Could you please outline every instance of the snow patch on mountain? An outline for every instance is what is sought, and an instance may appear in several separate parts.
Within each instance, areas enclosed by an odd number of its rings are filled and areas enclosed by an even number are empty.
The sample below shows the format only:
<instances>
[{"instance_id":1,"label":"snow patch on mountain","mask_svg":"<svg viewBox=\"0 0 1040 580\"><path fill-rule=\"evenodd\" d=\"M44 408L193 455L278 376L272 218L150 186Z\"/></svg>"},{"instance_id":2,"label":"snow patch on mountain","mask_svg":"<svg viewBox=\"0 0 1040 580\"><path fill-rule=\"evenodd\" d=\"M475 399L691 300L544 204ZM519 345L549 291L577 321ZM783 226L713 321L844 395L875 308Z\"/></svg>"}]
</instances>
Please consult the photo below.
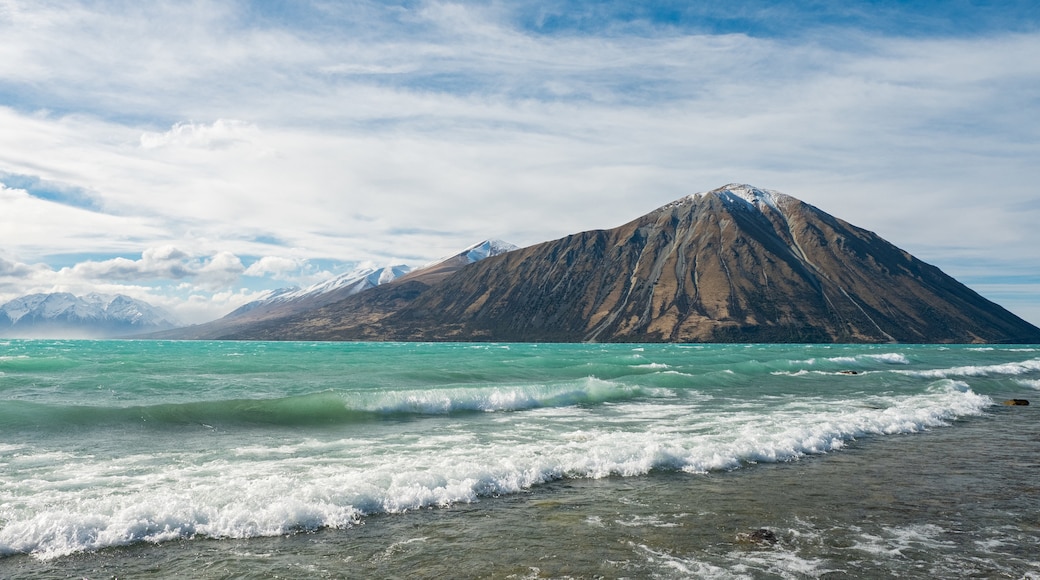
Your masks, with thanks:
<instances>
[{"instance_id":1,"label":"snow patch on mountain","mask_svg":"<svg viewBox=\"0 0 1040 580\"><path fill-rule=\"evenodd\" d=\"M456 254L442 258L421 266L418 270L430 268L448 261L461 257L465 258L470 263L474 263L487 258L503 254L520 248L519 247L506 241L495 239L490 239L477 243L466 248Z\"/></svg>"},{"instance_id":2,"label":"snow patch on mountain","mask_svg":"<svg viewBox=\"0 0 1040 580\"><path fill-rule=\"evenodd\" d=\"M743 201L761 210L765 205L779 211L777 203L779 198L785 195L777 191L762 189L746 184L732 183L707 193L717 195L727 201Z\"/></svg>"},{"instance_id":3,"label":"snow patch on mountain","mask_svg":"<svg viewBox=\"0 0 1040 580\"><path fill-rule=\"evenodd\" d=\"M383 267L376 267L369 265L362 265L348 272L304 288L284 288L273 290L262 297L235 310L231 315L242 314L258 307L286 303L341 290L344 297L390 282L410 271L411 267L404 265L390 265Z\"/></svg>"},{"instance_id":4,"label":"snow patch on mountain","mask_svg":"<svg viewBox=\"0 0 1040 580\"><path fill-rule=\"evenodd\" d=\"M470 263L476 262L486 258L503 254L518 249L518 246L501 240L486 240L465 249L460 253L466 256Z\"/></svg>"},{"instance_id":5,"label":"snow patch on mountain","mask_svg":"<svg viewBox=\"0 0 1040 580\"><path fill-rule=\"evenodd\" d=\"M755 209L761 211L768 207L781 212L780 205L791 197L778 191L759 188L748 184L732 183L725 186L706 192L697 193L686 196L661 207L658 211L665 210L695 202L709 196L715 196L728 204L741 204L735 207L744 207L748 209Z\"/></svg>"},{"instance_id":6,"label":"snow patch on mountain","mask_svg":"<svg viewBox=\"0 0 1040 580\"><path fill-rule=\"evenodd\" d=\"M389 282L411 270L407 265L388 265L384 267L374 267L370 265L362 265L351 271L294 292L289 292L279 296L283 300L291 300L314 295L319 295L346 288L350 288L349 295Z\"/></svg>"}]
</instances>

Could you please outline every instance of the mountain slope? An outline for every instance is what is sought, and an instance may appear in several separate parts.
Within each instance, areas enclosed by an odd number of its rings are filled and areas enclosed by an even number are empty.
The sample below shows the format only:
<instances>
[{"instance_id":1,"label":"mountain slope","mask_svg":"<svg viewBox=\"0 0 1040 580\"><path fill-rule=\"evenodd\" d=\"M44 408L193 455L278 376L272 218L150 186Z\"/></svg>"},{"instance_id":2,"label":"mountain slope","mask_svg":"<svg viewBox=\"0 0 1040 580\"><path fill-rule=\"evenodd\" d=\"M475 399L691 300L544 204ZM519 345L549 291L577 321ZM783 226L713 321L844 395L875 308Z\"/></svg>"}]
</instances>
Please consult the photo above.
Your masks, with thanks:
<instances>
[{"instance_id":1,"label":"mountain slope","mask_svg":"<svg viewBox=\"0 0 1040 580\"><path fill-rule=\"evenodd\" d=\"M356 340L636 341L717 342L906 342L923 343L1040 342L1040 330L873 233L851 225L793 197L735 183L713 191L683 198L617 228L584 232L501 255L465 267L439 281L420 283L406 279L319 309L239 332L233 338Z\"/></svg>"},{"instance_id":2,"label":"mountain slope","mask_svg":"<svg viewBox=\"0 0 1040 580\"><path fill-rule=\"evenodd\" d=\"M0 306L0 336L35 338L47 338L86 337L97 338L129 335L171 328L178 324L177 319L166 311L142 301L122 295L108 295L93 293L80 297L67 293L48 293L27 295L10 301Z\"/></svg>"},{"instance_id":3,"label":"mountain slope","mask_svg":"<svg viewBox=\"0 0 1040 580\"><path fill-rule=\"evenodd\" d=\"M463 267L490 257L497 256L518 249L514 244L500 240L486 240L470 246L455 254L424 265L401 277L401 281L410 280L421 280L427 284L441 280L454 273Z\"/></svg>"},{"instance_id":4,"label":"mountain slope","mask_svg":"<svg viewBox=\"0 0 1040 580\"><path fill-rule=\"evenodd\" d=\"M353 270L305 288L284 288L273 291L262 298L244 305L229 314L224 318L234 318L251 311L253 316L292 303L316 307L326 303L332 302L394 280L410 271L410 267L403 265L392 265L381 268L361 266Z\"/></svg>"},{"instance_id":5,"label":"mountain slope","mask_svg":"<svg viewBox=\"0 0 1040 580\"><path fill-rule=\"evenodd\" d=\"M242 328L247 328L271 320L318 308L391 281L409 271L408 266L395 265L382 268L363 266L306 288L284 288L272 291L262 298L243 305L220 319L192 326L166 330L149 334L144 338L157 339L219 339Z\"/></svg>"},{"instance_id":6,"label":"mountain slope","mask_svg":"<svg viewBox=\"0 0 1040 580\"><path fill-rule=\"evenodd\" d=\"M284 289L275 291L263 299L246 304L220 319L202 324L153 334L148 338L173 339L216 339L231 338L250 333L253 328L264 327L306 312L310 312L398 280L439 280L455 272L466 265L516 249L514 245L498 240L485 240L466 248L458 253L413 270L407 266L398 265L381 268L362 267L304 289Z\"/></svg>"}]
</instances>

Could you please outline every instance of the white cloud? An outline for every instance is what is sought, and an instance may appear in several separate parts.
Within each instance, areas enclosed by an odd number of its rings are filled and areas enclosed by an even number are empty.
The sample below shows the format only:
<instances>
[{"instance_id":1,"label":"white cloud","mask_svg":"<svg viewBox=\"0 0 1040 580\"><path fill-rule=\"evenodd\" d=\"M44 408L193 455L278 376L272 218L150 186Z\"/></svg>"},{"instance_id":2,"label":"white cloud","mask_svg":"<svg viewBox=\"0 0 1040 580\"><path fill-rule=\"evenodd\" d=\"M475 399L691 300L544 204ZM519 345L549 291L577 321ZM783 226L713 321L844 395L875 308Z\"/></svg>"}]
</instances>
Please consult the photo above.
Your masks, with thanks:
<instances>
[{"instance_id":1,"label":"white cloud","mask_svg":"<svg viewBox=\"0 0 1040 580\"><path fill-rule=\"evenodd\" d=\"M301 267L300 261L294 259L277 256L264 256L249 266L243 273L248 276L260 277L269 276L275 279L285 280L288 275L298 272Z\"/></svg>"},{"instance_id":2,"label":"white cloud","mask_svg":"<svg viewBox=\"0 0 1040 580\"><path fill-rule=\"evenodd\" d=\"M210 125L191 123L177 123L170 130L163 133L147 132L140 137L141 146L146 149L151 149L170 146L197 147L207 149L216 149L229 147L237 143L252 141L258 129L255 125L236 120L219 119Z\"/></svg>"},{"instance_id":3,"label":"white cloud","mask_svg":"<svg viewBox=\"0 0 1040 580\"><path fill-rule=\"evenodd\" d=\"M89 279L104 280L108 279L123 280L145 280L162 279L177 280L197 275L203 268L201 263L184 252L172 246L162 246L162 247L146 249L139 260L133 260L121 257L100 261L85 261L65 269L74 275Z\"/></svg>"},{"instance_id":4,"label":"white cloud","mask_svg":"<svg viewBox=\"0 0 1040 580\"><path fill-rule=\"evenodd\" d=\"M198 271L196 277L203 286L212 291L227 288L236 283L245 270L241 260L231 252L220 252L208 259Z\"/></svg>"}]
</instances>

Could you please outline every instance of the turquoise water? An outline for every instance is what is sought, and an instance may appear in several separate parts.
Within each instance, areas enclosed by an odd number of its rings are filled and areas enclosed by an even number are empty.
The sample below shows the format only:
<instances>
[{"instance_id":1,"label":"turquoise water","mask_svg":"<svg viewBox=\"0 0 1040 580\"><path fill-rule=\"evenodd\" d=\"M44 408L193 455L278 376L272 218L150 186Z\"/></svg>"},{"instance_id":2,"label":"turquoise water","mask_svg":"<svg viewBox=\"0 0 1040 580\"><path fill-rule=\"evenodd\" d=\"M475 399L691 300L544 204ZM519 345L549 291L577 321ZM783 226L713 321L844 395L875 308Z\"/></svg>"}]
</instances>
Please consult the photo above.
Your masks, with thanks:
<instances>
[{"instance_id":1,"label":"turquoise water","mask_svg":"<svg viewBox=\"0 0 1040 580\"><path fill-rule=\"evenodd\" d=\"M1003 407L1005 398L1029 398L1040 389L1040 347L728 345L617 345L75 341L11 341L0 344L0 576L44 577L55 570L107 570L109 575L267 576L272 570L326 577L362 576L561 577L818 577L850 570L890 575L978 572L1016 577L1040 574L1036 520L1040 492L1023 475L1036 467L1036 407ZM920 497L960 495L988 508L952 522L946 512L906 506L884 513L929 477ZM977 459L978 479L967 478L955 462L1000 453L1000 462ZM751 531L769 528L776 541L754 542ZM872 477L884 491L862 493Z\"/></svg>"}]
</instances>

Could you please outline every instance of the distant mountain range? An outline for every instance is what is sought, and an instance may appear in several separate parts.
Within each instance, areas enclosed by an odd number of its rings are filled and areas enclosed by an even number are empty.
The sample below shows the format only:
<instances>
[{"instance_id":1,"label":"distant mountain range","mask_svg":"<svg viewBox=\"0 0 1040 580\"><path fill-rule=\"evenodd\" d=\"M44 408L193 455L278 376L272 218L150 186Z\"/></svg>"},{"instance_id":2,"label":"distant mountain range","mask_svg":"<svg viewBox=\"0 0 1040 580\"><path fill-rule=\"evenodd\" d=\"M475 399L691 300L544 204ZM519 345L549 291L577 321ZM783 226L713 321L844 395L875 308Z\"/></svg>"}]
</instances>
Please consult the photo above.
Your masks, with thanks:
<instances>
[{"instance_id":1,"label":"distant mountain range","mask_svg":"<svg viewBox=\"0 0 1040 580\"><path fill-rule=\"evenodd\" d=\"M160 308L124 295L109 295L93 293L78 297L69 293L43 293L24 296L10 301L0 306L0 336L30 338L100 338L133 335L173 328L181 324L176 317Z\"/></svg>"},{"instance_id":2,"label":"distant mountain range","mask_svg":"<svg viewBox=\"0 0 1040 580\"><path fill-rule=\"evenodd\" d=\"M936 269L870 232L852 225L786 194L736 183L711 191L684 197L614 229L588 231L469 262L460 258L398 276L388 283L350 295L327 293L321 303L300 301L262 317L232 316L205 325L166 333L167 337L292 340L392 340L670 342L902 342L917 343L1040 342L1040 330Z\"/></svg>"}]
</instances>

